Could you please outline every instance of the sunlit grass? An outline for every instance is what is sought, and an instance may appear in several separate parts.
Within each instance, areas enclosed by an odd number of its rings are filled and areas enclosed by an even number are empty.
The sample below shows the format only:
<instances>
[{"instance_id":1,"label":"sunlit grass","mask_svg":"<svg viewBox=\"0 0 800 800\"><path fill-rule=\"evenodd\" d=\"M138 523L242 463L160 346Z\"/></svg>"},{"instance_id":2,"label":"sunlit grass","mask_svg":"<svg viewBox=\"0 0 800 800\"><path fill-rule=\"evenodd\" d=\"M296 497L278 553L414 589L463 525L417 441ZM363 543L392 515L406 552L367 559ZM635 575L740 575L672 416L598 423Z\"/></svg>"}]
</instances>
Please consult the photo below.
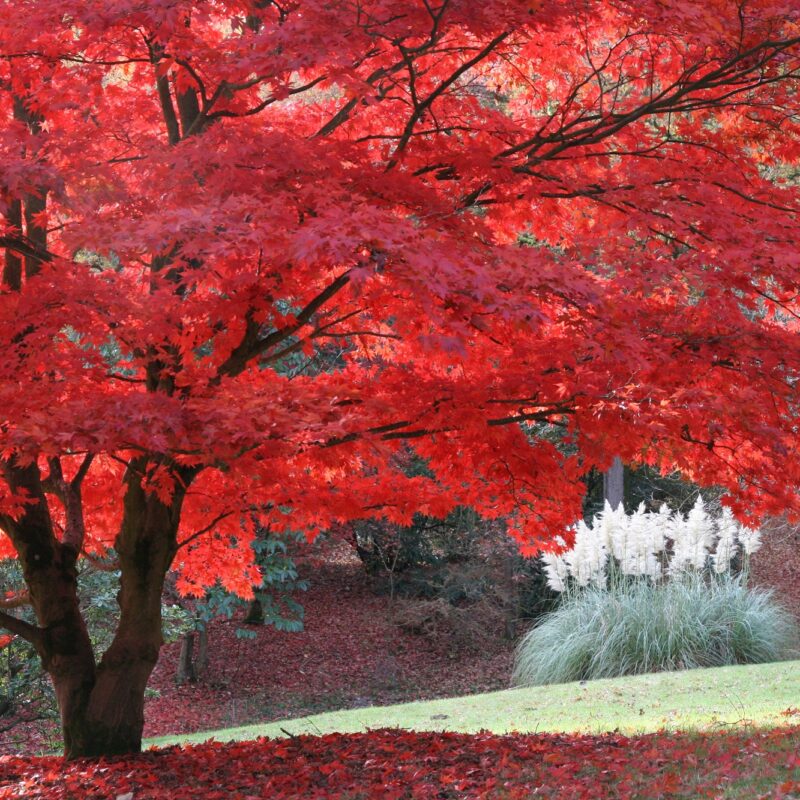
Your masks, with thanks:
<instances>
[{"instance_id":1,"label":"sunlit grass","mask_svg":"<svg viewBox=\"0 0 800 800\"><path fill-rule=\"evenodd\" d=\"M517 732L606 732L643 733L661 730L709 730L740 726L772 727L800 721L800 660L759 665L739 666L660 673L593 681L552 685L381 707L350 709L277 722L152 739L146 744L159 745L188 742L243 740L264 736L275 737L305 733L355 732L384 726L418 730Z\"/></svg>"}]
</instances>

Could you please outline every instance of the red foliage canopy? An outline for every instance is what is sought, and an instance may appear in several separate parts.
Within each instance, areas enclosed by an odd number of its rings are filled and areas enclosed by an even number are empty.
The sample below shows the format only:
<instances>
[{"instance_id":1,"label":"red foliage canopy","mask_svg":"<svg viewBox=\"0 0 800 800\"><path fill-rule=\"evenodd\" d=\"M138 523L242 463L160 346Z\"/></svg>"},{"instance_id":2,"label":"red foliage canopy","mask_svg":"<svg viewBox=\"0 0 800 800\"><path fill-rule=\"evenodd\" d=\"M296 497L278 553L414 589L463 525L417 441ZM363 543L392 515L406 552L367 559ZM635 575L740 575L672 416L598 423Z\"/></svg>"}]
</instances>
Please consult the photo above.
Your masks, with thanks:
<instances>
[{"instance_id":1,"label":"red foliage canopy","mask_svg":"<svg viewBox=\"0 0 800 800\"><path fill-rule=\"evenodd\" d=\"M487 516L511 516L528 546L546 541L579 515L583 474L616 455L726 487L737 512L771 513L794 506L800 478L793 393L800 359L796 330L798 265L797 115L800 18L795 0L615 0L484 0L203 0L34 0L23 5L7 0L0 5L0 196L6 264L0 309L0 427L6 464L38 463L51 514L63 531L76 523L64 510L66 487L79 487L85 524L77 543L97 555L113 544L123 515L124 473L135 458L141 484L167 503L188 473L176 561L186 592L217 580L246 595L255 577L248 540L253 522L310 531L371 514L406 523L415 511L444 515L455 504L470 504ZM0 511L9 521L33 500L12 482L0 484ZM407 475L409 445L427 461L435 478Z\"/></svg>"}]
</instances>

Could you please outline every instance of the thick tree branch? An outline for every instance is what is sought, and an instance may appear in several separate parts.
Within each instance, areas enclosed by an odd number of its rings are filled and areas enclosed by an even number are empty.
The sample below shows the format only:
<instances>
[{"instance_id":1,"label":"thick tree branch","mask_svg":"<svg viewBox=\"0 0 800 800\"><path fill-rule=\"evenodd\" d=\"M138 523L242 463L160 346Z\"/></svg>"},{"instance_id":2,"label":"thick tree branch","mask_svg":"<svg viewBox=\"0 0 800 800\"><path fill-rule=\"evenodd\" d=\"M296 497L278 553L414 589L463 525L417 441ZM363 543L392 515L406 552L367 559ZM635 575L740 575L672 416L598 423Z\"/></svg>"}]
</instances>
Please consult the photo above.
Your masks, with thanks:
<instances>
[{"instance_id":1,"label":"thick tree branch","mask_svg":"<svg viewBox=\"0 0 800 800\"><path fill-rule=\"evenodd\" d=\"M21 291L22 267L22 261L15 249L3 244L6 249L2 277L2 283L13 292ZM22 207L20 199L14 199L9 202L5 214L7 225L21 237L22 225ZM11 237L2 237L6 239Z\"/></svg>"},{"instance_id":2,"label":"thick tree branch","mask_svg":"<svg viewBox=\"0 0 800 800\"><path fill-rule=\"evenodd\" d=\"M168 75L159 69L159 63L163 57L163 47L150 39L145 39L155 74L157 92L165 125L167 130L168 141L170 145L176 145L180 140L180 130L178 120L172 98Z\"/></svg>"},{"instance_id":3,"label":"thick tree branch","mask_svg":"<svg viewBox=\"0 0 800 800\"><path fill-rule=\"evenodd\" d=\"M12 633L19 636L32 644L39 650L40 650L44 642L44 633L42 629L5 612L0 609L0 626Z\"/></svg>"},{"instance_id":4,"label":"thick tree branch","mask_svg":"<svg viewBox=\"0 0 800 800\"><path fill-rule=\"evenodd\" d=\"M88 453L83 460L70 485L76 488L80 487L95 457L93 453Z\"/></svg>"},{"instance_id":5,"label":"thick tree branch","mask_svg":"<svg viewBox=\"0 0 800 800\"><path fill-rule=\"evenodd\" d=\"M120 569L120 564L118 559L114 558L108 561L101 559L89 554L84 551L82 554L84 561L93 569L103 572L113 572Z\"/></svg>"},{"instance_id":6,"label":"thick tree branch","mask_svg":"<svg viewBox=\"0 0 800 800\"><path fill-rule=\"evenodd\" d=\"M42 262L51 262L57 257L45 249L38 246L25 236L19 235L4 235L0 237L0 247L29 258L37 259Z\"/></svg>"},{"instance_id":7,"label":"thick tree branch","mask_svg":"<svg viewBox=\"0 0 800 800\"><path fill-rule=\"evenodd\" d=\"M45 490L55 494L64 504L66 515L66 521L62 543L72 549L76 555L82 551L85 537L85 523L82 504L81 484L87 473L94 458L94 454L86 454L76 474L69 483L64 479L61 461L57 456L47 459L50 471L48 478L42 481L42 486Z\"/></svg>"}]
</instances>

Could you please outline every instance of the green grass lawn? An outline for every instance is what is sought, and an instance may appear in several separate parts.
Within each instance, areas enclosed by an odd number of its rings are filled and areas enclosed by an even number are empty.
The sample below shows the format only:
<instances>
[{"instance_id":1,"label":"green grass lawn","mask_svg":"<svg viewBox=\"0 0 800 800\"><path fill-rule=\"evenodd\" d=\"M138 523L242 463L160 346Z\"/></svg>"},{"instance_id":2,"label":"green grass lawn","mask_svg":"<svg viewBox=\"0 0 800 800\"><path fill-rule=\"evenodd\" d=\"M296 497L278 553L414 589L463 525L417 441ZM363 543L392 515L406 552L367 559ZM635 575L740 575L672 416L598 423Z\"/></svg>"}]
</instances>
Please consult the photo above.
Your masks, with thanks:
<instances>
[{"instance_id":1,"label":"green grass lawn","mask_svg":"<svg viewBox=\"0 0 800 800\"><path fill-rule=\"evenodd\" d=\"M615 731L631 734L668 730L711 730L739 726L771 727L800 723L800 661L654 674L513 690L389 706L351 709L265 724L150 739L148 745L203 742L211 737L219 741L246 740L262 736L275 737L305 733L354 732L383 727L402 728L422 731L563 732L597 733Z\"/></svg>"}]
</instances>

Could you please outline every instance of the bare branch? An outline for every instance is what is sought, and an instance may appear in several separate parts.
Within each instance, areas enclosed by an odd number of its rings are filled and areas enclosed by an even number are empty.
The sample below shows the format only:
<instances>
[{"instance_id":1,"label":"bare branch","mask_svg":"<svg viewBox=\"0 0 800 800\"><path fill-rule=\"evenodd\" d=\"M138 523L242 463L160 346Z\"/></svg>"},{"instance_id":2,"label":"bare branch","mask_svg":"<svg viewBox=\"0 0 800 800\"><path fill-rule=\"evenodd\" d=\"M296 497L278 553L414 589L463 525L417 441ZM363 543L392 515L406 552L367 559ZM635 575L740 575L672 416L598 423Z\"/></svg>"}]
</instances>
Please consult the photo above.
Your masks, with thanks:
<instances>
[{"instance_id":1,"label":"bare branch","mask_svg":"<svg viewBox=\"0 0 800 800\"><path fill-rule=\"evenodd\" d=\"M233 350L228 358L220 367L217 380L222 376L235 376L244 371L250 361L286 339L307 324L319 309L350 282L350 272L349 270L338 277L309 302L296 317L296 321L290 325L283 326L262 338L258 338L258 326L252 321L252 315L248 317L246 330L241 343Z\"/></svg>"},{"instance_id":2,"label":"bare branch","mask_svg":"<svg viewBox=\"0 0 800 800\"><path fill-rule=\"evenodd\" d=\"M351 114L361 101L361 97L354 97L349 100L333 117L314 134L313 138L318 138L327 136L331 134L349 119ZM401 70L406 66L405 61L402 59L390 67L382 68L378 68L366 78L364 82L372 86L377 82ZM385 91L381 91L380 95L385 97Z\"/></svg>"},{"instance_id":3,"label":"bare branch","mask_svg":"<svg viewBox=\"0 0 800 800\"><path fill-rule=\"evenodd\" d=\"M412 428L414 421L405 420L371 428L364 431L351 433L340 437L336 437L316 444L323 447L331 447L355 441L376 435L382 440L411 439L424 437L440 433L457 432L459 428L453 427L431 428L424 427L418 428ZM556 425L561 424L557 417L575 413L568 405L556 405L549 407L543 407L541 411L514 414L499 418L490 418L486 420L487 426L494 427L533 421L543 422Z\"/></svg>"},{"instance_id":4,"label":"bare branch","mask_svg":"<svg viewBox=\"0 0 800 800\"><path fill-rule=\"evenodd\" d=\"M180 548L208 533L220 522L224 519L232 515L235 511L227 511L218 515L206 526L190 535L185 539L178 543L178 548Z\"/></svg>"},{"instance_id":5,"label":"bare branch","mask_svg":"<svg viewBox=\"0 0 800 800\"><path fill-rule=\"evenodd\" d=\"M220 89L230 90L230 85L222 83L218 90L204 108L201 117L208 120L211 120L224 117L245 117L257 114L269 106L284 98L284 96L269 96L259 103L252 107L243 111L235 111L228 109L224 109L209 114L208 111L219 96ZM320 75L307 83L289 90L285 95L292 96L308 91L326 79L327 75ZM261 82L264 79L258 79L255 83Z\"/></svg>"},{"instance_id":6,"label":"bare branch","mask_svg":"<svg viewBox=\"0 0 800 800\"><path fill-rule=\"evenodd\" d=\"M510 36L511 31L505 31L493 39L472 58L462 64L448 78L444 80L423 100L415 104L414 110L406 125L399 141L392 154L387 166L387 171L395 166L398 158L407 145L419 120L436 99L440 96L463 75L491 54L497 46ZM405 60L404 64L413 76L413 72L410 61Z\"/></svg>"}]
</instances>

